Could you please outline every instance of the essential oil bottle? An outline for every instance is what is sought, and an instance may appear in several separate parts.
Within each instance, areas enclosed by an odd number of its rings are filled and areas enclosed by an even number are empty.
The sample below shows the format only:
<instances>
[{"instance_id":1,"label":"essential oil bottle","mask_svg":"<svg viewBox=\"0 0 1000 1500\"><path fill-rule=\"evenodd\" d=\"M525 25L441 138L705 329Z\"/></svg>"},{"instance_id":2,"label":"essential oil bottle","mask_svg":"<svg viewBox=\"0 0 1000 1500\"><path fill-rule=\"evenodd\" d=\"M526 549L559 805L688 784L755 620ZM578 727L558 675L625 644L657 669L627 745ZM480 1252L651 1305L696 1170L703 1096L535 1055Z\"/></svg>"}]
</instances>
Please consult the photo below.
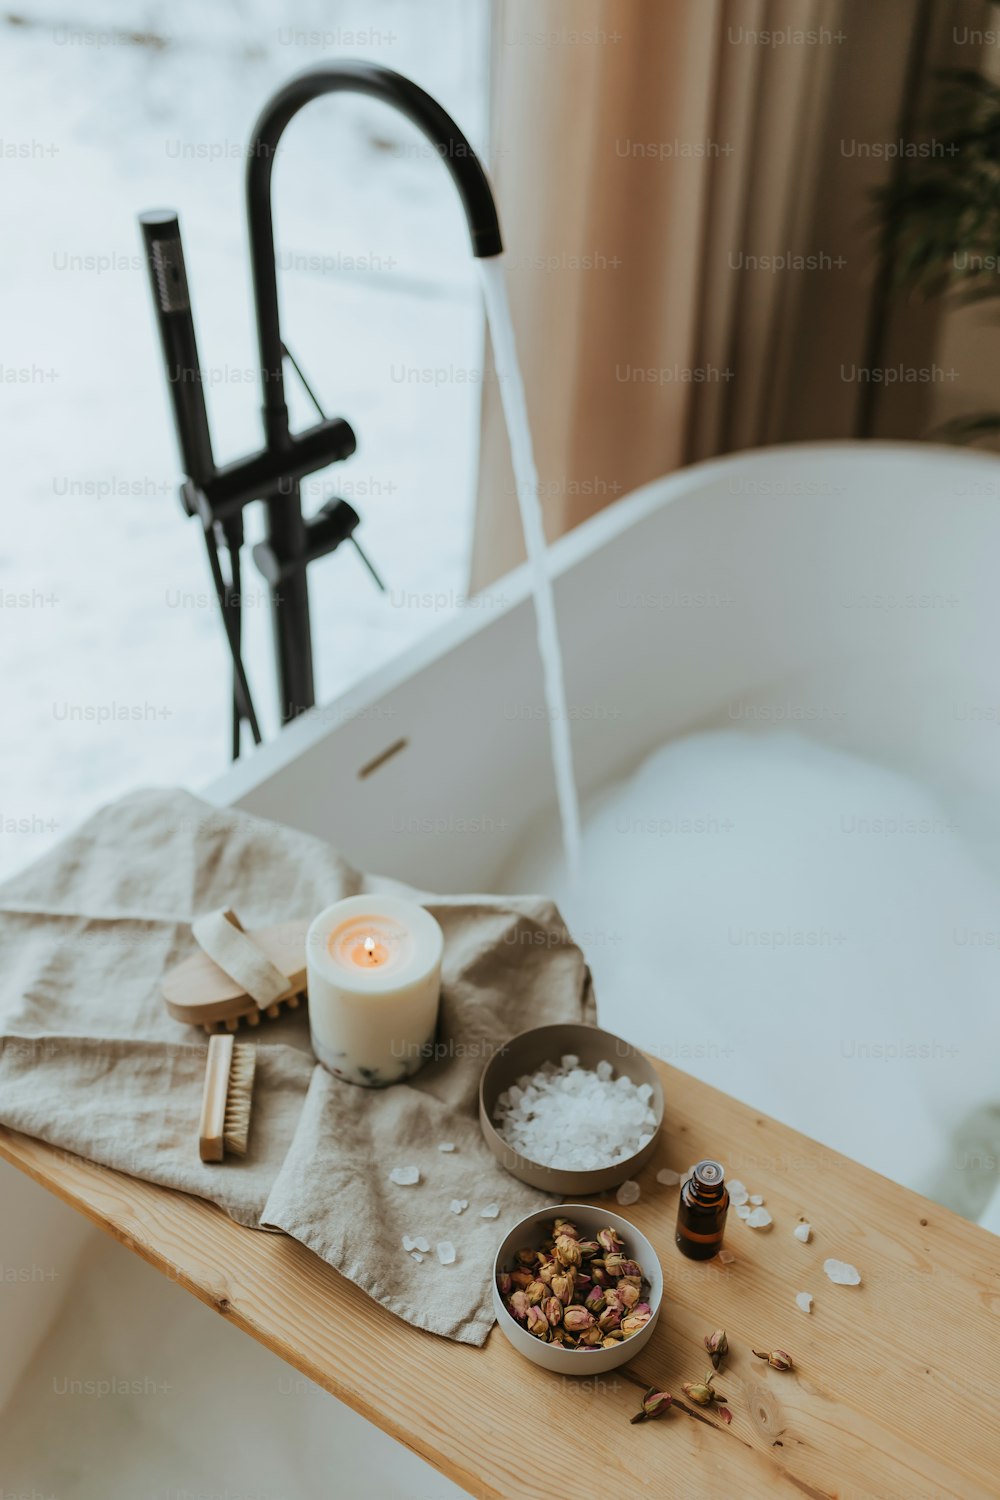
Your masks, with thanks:
<instances>
[{"instance_id":1,"label":"essential oil bottle","mask_svg":"<svg viewBox=\"0 0 1000 1500\"><path fill-rule=\"evenodd\" d=\"M706 1260L716 1256L722 1245L729 1202L729 1195L725 1185L723 1165L713 1160L703 1160L695 1166L690 1176L681 1186L679 1199L675 1241L682 1253L691 1259Z\"/></svg>"}]
</instances>

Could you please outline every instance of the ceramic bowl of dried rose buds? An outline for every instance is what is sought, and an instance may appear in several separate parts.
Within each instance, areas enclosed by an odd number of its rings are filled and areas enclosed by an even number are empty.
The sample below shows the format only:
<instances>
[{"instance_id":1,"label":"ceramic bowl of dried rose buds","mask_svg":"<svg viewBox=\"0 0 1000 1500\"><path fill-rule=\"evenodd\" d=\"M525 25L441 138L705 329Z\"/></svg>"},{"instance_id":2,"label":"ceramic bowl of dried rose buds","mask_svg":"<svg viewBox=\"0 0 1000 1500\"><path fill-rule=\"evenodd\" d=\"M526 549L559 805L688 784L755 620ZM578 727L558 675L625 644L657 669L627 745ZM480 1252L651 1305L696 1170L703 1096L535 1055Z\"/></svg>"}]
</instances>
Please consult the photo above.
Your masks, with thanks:
<instances>
[{"instance_id":1,"label":"ceramic bowl of dried rose buds","mask_svg":"<svg viewBox=\"0 0 1000 1500\"><path fill-rule=\"evenodd\" d=\"M537 1365L563 1375L588 1376L615 1368L632 1359L648 1341L658 1320L663 1290L662 1270L650 1241L629 1222L598 1205L566 1204L534 1213L518 1222L499 1246L494 1265L494 1308L501 1330L517 1351Z\"/></svg>"}]
</instances>

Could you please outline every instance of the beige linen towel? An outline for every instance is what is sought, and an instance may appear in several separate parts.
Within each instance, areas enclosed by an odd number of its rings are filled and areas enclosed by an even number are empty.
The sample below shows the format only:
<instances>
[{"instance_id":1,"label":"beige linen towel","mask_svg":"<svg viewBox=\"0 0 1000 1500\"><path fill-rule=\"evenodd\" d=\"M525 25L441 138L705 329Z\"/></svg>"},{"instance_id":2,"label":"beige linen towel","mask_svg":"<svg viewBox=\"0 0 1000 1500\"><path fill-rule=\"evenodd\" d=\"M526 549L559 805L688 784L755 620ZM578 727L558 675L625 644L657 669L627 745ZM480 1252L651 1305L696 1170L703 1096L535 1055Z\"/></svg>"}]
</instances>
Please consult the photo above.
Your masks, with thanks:
<instances>
[{"instance_id":1,"label":"beige linen towel","mask_svg":"<svg viewBox=\"0 0 1000 1500\"><path fill-rule=\"evenodd\" d=\"M244 1226L279 1229L303 1242L394 1313L432 1332L481 1345L492 1323L490 1269L494 1248L508 1225L546 1200L499 1169L479 1135L477 1083L484 1063L510 1036L534 1024L595 1020L588 970L552 904L536 898L419 897L441 922L445 937L439 1055L409 1082L374 1092L335 1080L314 1062L303 1010L253 1031L259 1045L249 1155L211 1167L198 1159L198 1122L207 1043L204 1033L170 1019L158 994L161 975L192 950L191 921L206 910L232 906L247 929L313 914L344 895L401 886L360 875L326 844L285 827L209 805L181 790L134 793L99 812L48 856L0 887L0 1122L113 1168L210 1199ZM402 1249L402 1235L424 1236L433 1247L421 1265ZM388 1178L393 1167L411 1165L422 1173L419 1185L399 1188ZM445 1240L455 1244L456 1263L441 1266L433 1248ZM480 1216L492 1202L500 1205L498 1219ZM470 1206L458 1216L449 1205L464 1198Z\"/></svg>"}]
</instances>

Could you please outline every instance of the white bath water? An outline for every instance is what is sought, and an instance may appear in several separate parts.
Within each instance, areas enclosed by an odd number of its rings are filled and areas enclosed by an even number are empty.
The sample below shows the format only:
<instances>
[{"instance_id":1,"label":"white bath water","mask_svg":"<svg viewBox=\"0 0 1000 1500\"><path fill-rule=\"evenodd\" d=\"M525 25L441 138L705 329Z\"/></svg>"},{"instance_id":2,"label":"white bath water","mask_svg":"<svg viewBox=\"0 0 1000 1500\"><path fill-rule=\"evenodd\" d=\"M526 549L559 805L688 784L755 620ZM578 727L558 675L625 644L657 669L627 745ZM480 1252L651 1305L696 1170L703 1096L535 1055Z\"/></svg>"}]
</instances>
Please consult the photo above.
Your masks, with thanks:
<instances>
[{"instance_id":1,"label":"white bath water","mask_svg":"<svg viewBox=\"0 0 1000 1500\"><path fill-rule=\"evenodd\" d=\"M559 899L592 967L602 1024L664 1058L905 1184L978 1218L996 1181L1000 1139L1000 1006L1000 880L966 841L952 814L912 778L793 734L718 732L675 741L658 750L630 777L607 789L585 809L580 888L569 890L552 827L538 831L504 875L503 889L546 891ZM754 1191L746 1143L720 1141L711 1149L740 1161L740 1175Z\"/></svg>"},{"instance_id":2,"label":"white bath water","mask_svg":"<svg viewBox=\"0 0 1000 1500\"><path fill-rule=\"evenodd\" d=\"M536 618L564 854L572 878L579 869L580 821L563 668L534 453L527 407L501 259L496 257L478 260L500 392L509 439L517 495L534 596Z\"/></svg>"}]
</instances>

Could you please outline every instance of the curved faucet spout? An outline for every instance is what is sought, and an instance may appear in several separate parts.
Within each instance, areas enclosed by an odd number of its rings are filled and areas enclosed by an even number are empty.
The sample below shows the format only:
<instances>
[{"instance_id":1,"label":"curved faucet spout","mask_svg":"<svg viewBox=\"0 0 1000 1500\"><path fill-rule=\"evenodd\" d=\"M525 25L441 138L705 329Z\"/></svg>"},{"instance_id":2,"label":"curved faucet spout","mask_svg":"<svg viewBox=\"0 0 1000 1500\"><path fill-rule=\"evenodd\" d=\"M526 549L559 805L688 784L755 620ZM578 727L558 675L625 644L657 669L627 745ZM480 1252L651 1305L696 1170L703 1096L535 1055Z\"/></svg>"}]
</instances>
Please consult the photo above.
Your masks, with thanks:
<instances>
[{"instance_id":1,"label":"curved faucet spout","mask_svg":"<svg viewBox=\"0 0 1000 1500\"><path fill-rule=\"evenodd\" d=\"M465 209L474 257L498 256L503 248L495 202L482 165L462 131L441 105L415 83L394 71L370 62L344 61L309 70L292 79L266 105L255 125L249 155L246 184L249 237L262 378L265 434L269 444L284 446L289 434L287 409L284 399L282 357L271 199L271 177L275 151L284 129L301 108L323 94L343 91L364 93L394 107L418 126L442 155Z\"/></svg>"}]
</instances>

